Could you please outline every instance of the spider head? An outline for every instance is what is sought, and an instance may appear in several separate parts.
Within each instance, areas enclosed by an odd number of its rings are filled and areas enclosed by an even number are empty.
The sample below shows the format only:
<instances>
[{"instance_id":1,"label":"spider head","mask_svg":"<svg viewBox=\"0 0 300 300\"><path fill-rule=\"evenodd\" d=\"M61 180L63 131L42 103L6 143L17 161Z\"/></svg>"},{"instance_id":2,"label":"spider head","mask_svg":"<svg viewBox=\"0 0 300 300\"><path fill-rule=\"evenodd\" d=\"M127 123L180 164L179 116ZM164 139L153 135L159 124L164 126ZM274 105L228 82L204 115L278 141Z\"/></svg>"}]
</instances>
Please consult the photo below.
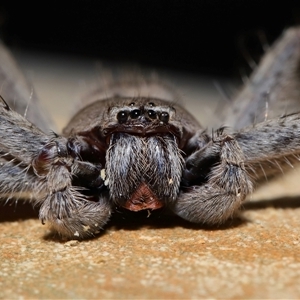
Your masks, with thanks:
<instances>
[{"instance_id":1,"label":"spider head","mask_svg":"<svg viewBox=\"0 0 300 300\"><path fill-rule=\"evenodd\" d=\"M178 139L180 139L181 133L181 129L176 119L176 112L175 108L158 99L140 98L133 99L129 98L116 102L118 105L110 107L107 114L107 121L102 128L103 135L108 136L108 137L117 132L126 133L144 137L159 134L172 134Z\"/></svg>"}]
</instances>

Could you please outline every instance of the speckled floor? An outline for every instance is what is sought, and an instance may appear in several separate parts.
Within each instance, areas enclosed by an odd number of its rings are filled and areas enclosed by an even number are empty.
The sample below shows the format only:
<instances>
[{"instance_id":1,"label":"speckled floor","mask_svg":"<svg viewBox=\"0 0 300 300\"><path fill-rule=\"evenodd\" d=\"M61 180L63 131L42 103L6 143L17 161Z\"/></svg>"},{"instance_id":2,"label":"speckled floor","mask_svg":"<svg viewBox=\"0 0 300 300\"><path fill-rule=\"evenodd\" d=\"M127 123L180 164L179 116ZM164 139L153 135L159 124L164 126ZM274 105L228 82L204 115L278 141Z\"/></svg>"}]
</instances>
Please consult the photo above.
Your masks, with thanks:
<instances>
[{"instance_id":1,"label":"speckled floor","mask_svg":"<svg viewBox=\"0 0 300 300\"><path fill-rule=\"evenodd\" d=\"M24 299L32 298L47 299L76 298L87 299L171 299L230 298L283 299L300 298L300 259L299 255L300 245L299 233L300 221L299 197L247 204L242 217L230 222L222 228L205 228L190 224L176 218L165 219L161 216L143 217L134 220L129 216L118 215L107 227L104 233L95 239L81 242L75 241L64 242L51 234L32 214L15 214L13 208L6 207L1 213L5 218L0 224L1 251L0 256L0 298L5 299Z\"/></svg>"},{"instance_id":2,"label":"speckled floor","mask_svg":"<svg viewBox=\"0 0 300 300\"><path fill-rule=\"evenodd\" d=\"M300 189L299 185L300 171L296 170L293 174L270 184L253 195L252 201L245 205L241 216L218 228L209 228L190 224L175 217L167 217L159 212L153 214L149 217L145 214L138 215L116 213L104 232L97 238L85 241L62 241L37 219L37 212L28 205L7 205L0 210L0 299L155 299L205 299L209 298L300 299ZM47 72L42 76L34 67L38 93L42 94L47 82L59 81L60 75L53 73L53 79ZM52 84L47 90L63 92L64 82L60 82L60 86L54 88ZM57 111L61 114L61 105L58 111L54 102L47 102L53 112ZM27 69L31 62L27 57L22 63ZM58 122L65 122L58 118Z\"/></svg>"}]
</instances>

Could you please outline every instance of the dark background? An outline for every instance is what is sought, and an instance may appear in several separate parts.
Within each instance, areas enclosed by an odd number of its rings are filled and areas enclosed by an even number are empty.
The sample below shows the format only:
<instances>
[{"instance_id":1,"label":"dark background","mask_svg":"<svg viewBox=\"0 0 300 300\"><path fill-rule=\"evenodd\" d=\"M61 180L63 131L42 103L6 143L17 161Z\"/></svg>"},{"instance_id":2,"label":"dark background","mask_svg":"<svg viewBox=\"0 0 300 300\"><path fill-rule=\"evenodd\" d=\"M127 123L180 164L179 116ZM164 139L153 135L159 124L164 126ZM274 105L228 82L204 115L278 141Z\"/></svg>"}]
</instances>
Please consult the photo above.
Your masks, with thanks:
<instances>
[{"instance_id":1,"label":"dark background","mask_svg":"<svg viewBox=\"0 0 300 300\"><path fill-rule=\"evenodd\" d=\"M258 40L258 33L263 33L270 44L286 27L300 23L300 1L282 1L276 3L272 1L242 0L231 1L227 0L187 1L140 0L132 1L89 1L40 1L33 5L26 1L18 2L14 1L0 2L0 28L2 37L9 46L24 48L28 50L35 50L75 55L80 55L116 61L129 61L150 66L156 66L205 74L232 75L240 65L246 64L242 54L248 51L255 60L261 54L262 43Z\"/></svg>"}]
</instances>

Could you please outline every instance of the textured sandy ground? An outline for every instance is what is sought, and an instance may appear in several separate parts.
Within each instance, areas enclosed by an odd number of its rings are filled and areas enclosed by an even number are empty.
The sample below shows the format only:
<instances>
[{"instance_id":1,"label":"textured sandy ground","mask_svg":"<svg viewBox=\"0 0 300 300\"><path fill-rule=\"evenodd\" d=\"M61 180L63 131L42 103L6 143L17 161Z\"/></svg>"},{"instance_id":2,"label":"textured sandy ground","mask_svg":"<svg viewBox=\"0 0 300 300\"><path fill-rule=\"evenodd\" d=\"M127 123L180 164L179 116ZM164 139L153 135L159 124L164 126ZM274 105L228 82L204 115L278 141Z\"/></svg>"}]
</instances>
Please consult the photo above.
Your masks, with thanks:
<instances>
[{"instance_id":1,"label":"textured sandy ground","mask_svg":"<svg viewBox=\"0 0 300 300\"><path fill-rule=\"evenodd\" d=\"M148 218L144 215L137 219L119 214L108 226L102 235L92 240L80 242L76 241L61 241L36 219L33 213L29 218L27 213L18 214L21 208L15 209L11 207L1 211L4 220L0 224L1 249L0 254L0 295L1 299L34 298L84 298L113 299L120 298L133 299L150 298L154 299L215 298L299 298L300 294L299 278L300 274L300 242L299 235L300 217L299 198L253 203L246 205L243 217L230 222L222 228L206 228L192 225L176 218L166 219L159 215Z\"/></svg>"},{"instance_id":2,"label":"textured sandy ground","mask_svg":"<svg viewBox=\"0 0 300 300\"><path fill-rule=\"evenodd\" d=\"M252 201L245 205L241 216L219 228L211 228L193 225L171 216L167 217L158 211L149 217L145 214L136 214L116 213L104 232L94 239L86 241L62 241L37 219L37 212L27 205L7 205L0 210L0 299L65 299L162 299L239 298L300 299L300 239L299 235L300 223L300 170L293 174L268 185L252 197ZM44 92L47 99L55 99L54 92L64 94L67 89L73 89L66 81L75 82L64 73L51 73L51 68L43 74L40 62L40 69L35 65L34 74L40 94ZM62 125L65 121L62 107L69 105L65 102L57 104L47 101L47 105L52 111L57 112L57 119ZM24 66L28 67L30 61L24 60ZM192 110L196 103L191 103ZM208 99L211 94L207 91Z\"/></svg>"}]
</instances>

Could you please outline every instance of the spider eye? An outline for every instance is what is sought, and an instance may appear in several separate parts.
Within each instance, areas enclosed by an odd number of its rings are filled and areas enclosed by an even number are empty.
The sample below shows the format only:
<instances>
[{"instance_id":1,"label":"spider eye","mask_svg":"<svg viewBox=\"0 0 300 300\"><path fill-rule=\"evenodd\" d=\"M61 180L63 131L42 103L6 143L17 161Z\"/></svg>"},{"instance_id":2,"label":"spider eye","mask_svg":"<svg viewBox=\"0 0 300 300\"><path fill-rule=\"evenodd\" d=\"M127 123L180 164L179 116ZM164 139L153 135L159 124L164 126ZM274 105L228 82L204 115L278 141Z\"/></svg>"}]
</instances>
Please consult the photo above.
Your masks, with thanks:
<instances>
[{"instance_id":1,"label":"spider eye","mask_svg":"<svg viewBox=\"0 0 300 300\"><path fill-rule=\"evenodd\" d=\"M161 119L159 120L165 123L167 123L169 120L169 114L166 112L162 112L160 115L159 119Z\"/></svg>"},{"instance_id":2,"label":"spider eye","mask_svg":"<svg viewBox=\"0 0 300 300\"><path fill-rule=\"evenodd\" d=\"M137 119L141 114L141 110L137 109L134 110L130 112L130 117L133 119Z\"/></svg>"},{"instance_id":3,"label":"spider eye","mask_svg":"<svg viewBox=\"0 0 300 300\"><path fill-rule=\"evenodd\" d=\"M156 105L152 102L150 102L149 105L150 107L154 107Z\"/></svg>"},{"instance_id":4,"label":"spider eye","mask_svg":"<svg viewBox=\"0 0 300 300\"><path fill-rule=\"evenodd\" d=\"M121 111L117 114L117 118L120 124L125 123L127 121L128 117L128 112L126 111Z\"/></svg>"},{"instance_id":5,"label":"spider eye","mask_svg":"<svg viewBox=\"0 0 300 300\"><path fill-rule=\"evenodd\" d=\"M148 114L149 118L154 119L158 116L157 115L155 111L153 110L148 110Z\"/></svg>"}]
</instances>

